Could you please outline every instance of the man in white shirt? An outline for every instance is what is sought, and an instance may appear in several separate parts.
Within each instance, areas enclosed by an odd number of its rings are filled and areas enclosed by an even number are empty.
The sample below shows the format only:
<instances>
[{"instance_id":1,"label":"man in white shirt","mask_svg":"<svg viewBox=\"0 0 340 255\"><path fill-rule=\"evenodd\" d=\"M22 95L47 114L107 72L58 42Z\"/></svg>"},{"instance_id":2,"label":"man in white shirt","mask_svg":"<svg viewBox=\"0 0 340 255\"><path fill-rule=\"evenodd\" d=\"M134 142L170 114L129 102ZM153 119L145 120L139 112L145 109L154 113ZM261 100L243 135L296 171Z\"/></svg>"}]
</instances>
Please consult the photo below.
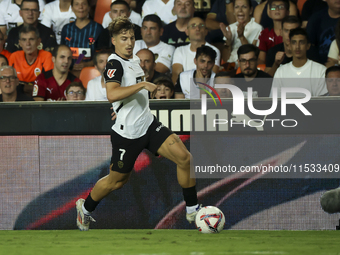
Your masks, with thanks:
<instances>
[{"instance_id":1,"label":"man in white shirt","mask_svg":"<svg viewBox=\"0 0 340 255\"><path fill-rule=\"evenodd\" d=\"M4 33L2 34L6 35L7 30L12 29L10 28L16 27L22 24L23 20L19 13L22 0L2 0L0 3L0 30ZM42 12L44 8L45 4L44 0L39 0L39 11Z\"/></svg>"},{"instance_id":2,"label":"man in white shirt","mask_svg":"<svg viewBox=\"0 0 340 255\"><path fill-rule=\"evenodd\" d=\"M214 87L214 81L215 73L211 70L213 69L215 60L217 55L215 50L208 46L202 45L201 47L197 48L196 55L194 59L195 69L190 70L180 73L177 83L175 87L175 99L179 99L183 98L188 99L197 99L201 98L201 94L206 92L203 90L209 90L207 91L212 92L210 88L203 84L208 84L209 86Z\"/></svg>"},{"instance_id":3,"label":"man in white shirt","mask_svg":"<svg viewBox=\"0 0 340 255\"><path fill-rule=\"evenodd\" d=\"M141 49L147 48L153 52L155 56L155 61L156 63L155 70L161 73L165 73L170 72L173 55L174 51L175 51L175 47L167 44L159 40L163 32L162 21L156 14L151 14L144 17L141 30L141 33L143 40L138 40L135 42L134 53L135 54Z\"/></svg>"},{"instance_id":4,"label":"man in white shirt","mask_svg":"<svg viewBox=\"0 0 340 255\"><path fill-rule=\"evenodd\" d=\"M110 8L111 10L111 11L106 13L103 18L103 20L102 25L104 29L107 28L112 21L114 17L114 16L118 16L116 15L112 16L113 13L114 14L119 11L125 11L123 10L117 10L117 8L112 9L112 2ZM140 14L130 9L129 14L127 13L125 16L129 18L131 21L133 23L141 27L142 25L142 18ZM132 0L125 0L123 1L127 2L129 6ZM118 15L121 16L123 15Z\"/></svg>"},{"instance_id":5,"label":"man in white shirt","mask_svg":"<svg viewBox=\"0 0 340 255\"><path fill-rule=\"evenodd\" d=\"M151 14L155 14L159 16L165 24L169 24L171 22L175 21L177 17L176 16L173 12L174 2L174 0L148 0L147 2L146 0L142 7L142 18L143 18L147 15Z\"/></svg>"},{"instance_id":6,"label":"man in white shirt","mask_svg":"<svg viewBox=\"0 0 340 255\"><path fill-rule=\"evenodd\" d=\"M311 96L321 96L327 92L325 81L325 75L326 67L307 58L307 51L310 47L306 31L302 28L297 28L290 31L289 37L292 50L293 60L286 64L280 66L277 70L274 76L271 94L273 97L273 88L277 88L278 97L281 97L281 87L291 87L304 88L310 91ZM287 98L305 97L304 94L296 92L287 92Z\"/></svg>"},{"instance_id":7,"label":"man in white shirt","mask_svg":"<svg viewBox=\"0 0 340 255\"><path fill-rule=\"evenodd\" d=\"M75 21L76 17L72 10L71 5L71 0L60 0L58 1L54 1L47 4L46 4L42 14L42 19L41 24L42 24L48 27L52 28L56 36L56 40L58 44L60 44L61 38L61 33L63 26L71 22Z\"/></svg>"},{"instance_id":8,"label":"man in white shirt","mask_svg":"<svg viewBox=\"0 0 340 255\"><path fill-rule=\"evenodd\" d=\"M103 76L104 75L101 75L89 81L87 85L87 89L85 101L107 101L106 89L105 82ZM107 50L103 50L103 51L96 52L94 57L93 60L95 68L102 74L106 66L108 57L111 55L111 51Z\"/></svg>"},{"instance_id":9,"label":"man in white shirt","mask_svg":"<svg viewBox=\"0 0 340 255\"><path fill-rule=\"evenodd\" d=\"M172 68L172 79L173 83L176 83L178 77L181 72L193 69L195 65L194 61L196 50L203 45L209 46L216 51L217 56L215 60L215 65L212 70L216 73L219 71L220 61L221 56L220 52L217 48L210 44L205 41L205 38L208 32L206 28L205 23L201 18L195 17L189 21L188 26L186 32L190 39L190 44L176 48L173 59Z\"/></svg>"}]
</instances>

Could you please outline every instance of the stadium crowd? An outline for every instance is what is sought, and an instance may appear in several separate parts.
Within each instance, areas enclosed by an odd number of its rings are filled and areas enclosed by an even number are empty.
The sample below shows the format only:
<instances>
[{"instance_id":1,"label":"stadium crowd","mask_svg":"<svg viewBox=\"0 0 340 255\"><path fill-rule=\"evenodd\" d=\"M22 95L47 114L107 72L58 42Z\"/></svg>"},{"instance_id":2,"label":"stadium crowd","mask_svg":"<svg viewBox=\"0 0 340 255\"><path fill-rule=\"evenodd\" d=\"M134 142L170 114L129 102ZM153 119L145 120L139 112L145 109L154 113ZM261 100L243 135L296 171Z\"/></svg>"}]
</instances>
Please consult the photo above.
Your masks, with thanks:
<instances>
[{"instance_id":1,"label":"stadium crowd","mask_svg":"<svg viewBox=\"0 0 340 255\"><path fill-rule=\"evenodd\" d=\"M128 17L135 25L135 43L134 52L140 59L140 64L145 74L145 80L155 83L158 87L156 91L150 94L150 99L198 99L206 88L205 83L214 88L215 84L230 83L238 87L247 95L247 88L252 87L253 97L273 97L273 88L296 87L308 89L312 96L340 96L340 69L339 65L340 27L340 2L336 0L269 0L261 2L254 0L144 0L57 0L53 1L35 0L1 0L0 5L0 102L41 100L48 101L77 100L99 101L107 100L103 74L108 56L114 51L109 30L110 21L120 16ZM218 89L220 97L233 97L231 91ZM300 93L292 93L288 97L300 97Z\"/></svg>"}]
</instances>

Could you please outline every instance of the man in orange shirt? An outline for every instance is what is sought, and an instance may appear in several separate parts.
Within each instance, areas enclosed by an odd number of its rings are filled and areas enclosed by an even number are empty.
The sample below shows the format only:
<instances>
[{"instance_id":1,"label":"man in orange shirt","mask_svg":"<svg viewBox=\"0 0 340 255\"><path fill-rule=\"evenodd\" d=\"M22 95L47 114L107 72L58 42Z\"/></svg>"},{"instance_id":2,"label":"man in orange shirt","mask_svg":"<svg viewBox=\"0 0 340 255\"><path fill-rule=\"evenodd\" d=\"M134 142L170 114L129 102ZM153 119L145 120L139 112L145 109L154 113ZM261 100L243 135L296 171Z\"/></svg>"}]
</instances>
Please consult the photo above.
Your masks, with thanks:
<instances>
[{"instance_id":1,"label":"man in orange shirt","mask_svg":"<svg viewBox=\"0 0 340 255\"><path fill-rule=\"evenodd\" d=\"M23 26L19 33L19 43L23 50L17 51L11 54L9 60L9 64L17 70L17 74L18 78L21 83L21 88L27 95L32 95L33 88L33 84L37 76L41 73L53 69L54 65L52 61L52 54L44 50L39 50L37 48L41 41L38 29L31 25Z\"/></svg>"}]
</instances>

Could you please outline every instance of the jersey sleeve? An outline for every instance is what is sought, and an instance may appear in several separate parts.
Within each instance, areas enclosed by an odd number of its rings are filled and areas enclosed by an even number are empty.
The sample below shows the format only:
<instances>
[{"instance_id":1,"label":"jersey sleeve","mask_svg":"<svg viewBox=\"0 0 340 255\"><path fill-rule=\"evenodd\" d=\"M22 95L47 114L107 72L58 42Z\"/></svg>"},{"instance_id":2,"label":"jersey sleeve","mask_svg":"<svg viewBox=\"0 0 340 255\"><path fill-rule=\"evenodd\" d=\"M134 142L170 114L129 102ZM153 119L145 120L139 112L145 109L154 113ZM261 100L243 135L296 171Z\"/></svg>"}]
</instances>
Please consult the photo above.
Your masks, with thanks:
<instances>
[{"instance_id":1,"label":"jersey sleeve","mask_svg":"<svg viewBox=\"0 0 340 255\"><path fill-rule=\"evenodd\" d=\"M175 64L179 64L183 65L183 55L181 51L181 50L180 46L179 48L176 48L174 52L172 63L172 65Z\"/></svg>"},{"instance_id":2,"label":"jersey sleeve","mask_svg":"<svg viewBox=\"0 0 340 255\"><path fill-rule=\"evenodd\" d=\"M117 60L113 59L111 59L106 65L105 69L103 74L104 76L105 83L112 82L116 82L120 84L122 83L122 79L124 72L122 64Z\"/></svg>"},{"instance_id":3,"label":"jersey sleeve","mask_svg":"<svg viewBox=\"0 0 340 255\"><path fill-rule=\"evenodd\" d=\"M41 97L45 99L46 94L46 90L47 86L44 74L39 74L34 83L32 96L35 97Z\"/></svg>"}]
</instances>

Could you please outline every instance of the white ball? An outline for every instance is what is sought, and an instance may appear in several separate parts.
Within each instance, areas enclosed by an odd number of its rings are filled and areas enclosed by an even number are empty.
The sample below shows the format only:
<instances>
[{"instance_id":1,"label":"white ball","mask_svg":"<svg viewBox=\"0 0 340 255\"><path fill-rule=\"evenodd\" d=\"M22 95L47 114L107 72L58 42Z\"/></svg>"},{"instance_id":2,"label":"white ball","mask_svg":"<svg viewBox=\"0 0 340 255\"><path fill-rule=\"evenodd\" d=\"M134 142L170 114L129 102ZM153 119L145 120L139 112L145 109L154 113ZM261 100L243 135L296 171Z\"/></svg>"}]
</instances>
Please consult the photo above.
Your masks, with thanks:
<instances>
[{"instance_id":1,"label":"white ball","mask_svg":"<svg viewBox=\"0 0 340 255\"><path fill-rule=\"evenodd\" d=\"M195 223L198 230L202 233L210 234L211 233L218 233L222 231L224 227L225 223L225 217L223 213L219 208L212 206L206 206L202 208L198 211L198 212L195 219Z\"/></svg>"}]
</instances>

